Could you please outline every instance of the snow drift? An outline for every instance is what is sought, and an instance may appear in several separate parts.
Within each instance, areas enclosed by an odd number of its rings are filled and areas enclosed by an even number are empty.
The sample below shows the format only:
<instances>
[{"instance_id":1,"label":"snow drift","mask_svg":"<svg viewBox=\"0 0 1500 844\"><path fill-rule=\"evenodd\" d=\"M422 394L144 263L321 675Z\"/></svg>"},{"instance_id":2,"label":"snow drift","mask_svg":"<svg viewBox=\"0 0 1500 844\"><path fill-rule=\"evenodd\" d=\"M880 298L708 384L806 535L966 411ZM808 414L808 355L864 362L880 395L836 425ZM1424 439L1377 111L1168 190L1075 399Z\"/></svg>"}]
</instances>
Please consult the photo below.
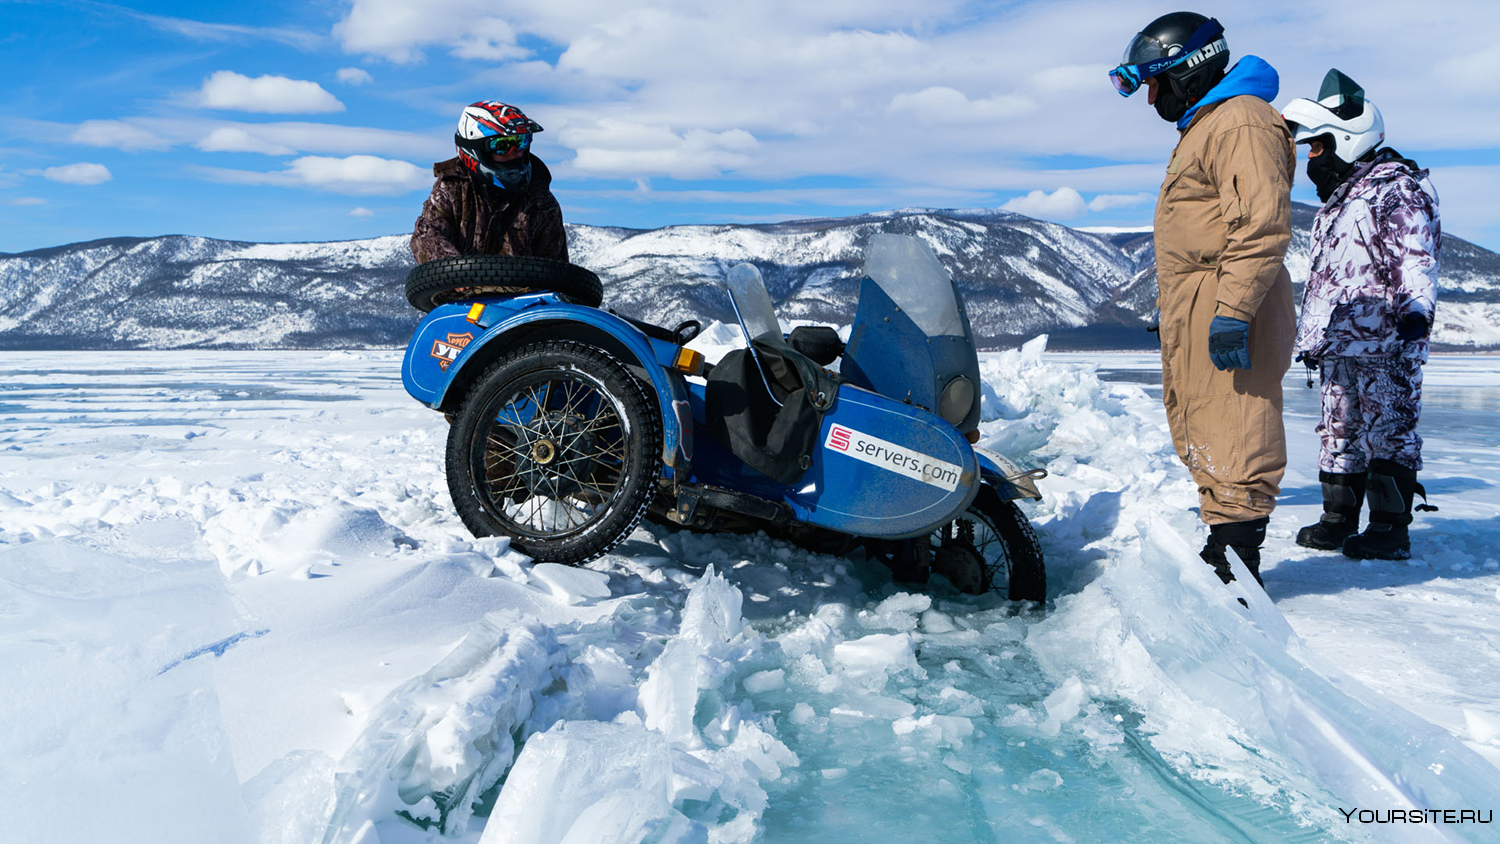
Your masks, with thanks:
<instances>
[{"instance_id":1,"label":"snow drift","mask_svg":"<svg viewBox=\"0 0 1500 844\"><path fill-rule=\"evenodd\" d=\"M1100 382L1094 366L1049 362L1039 342L984 359L983 444L1049 467L1044 500L1031 510L1047 551L1053 602L1045 610L935 588L910 594L868 561L811 555L761 536L710 536L643 527L614 554L580 570L532 564L501 539L473 540L449 509L439 466L444 423L400 392L393 354L168 354L15 359L3 383L16 416L0 426L0 447L26 458L0 464L0 662L13 680L0 700L0 789L29 809L11 822L22 840L78 841L579 842L925 839L1363 840L1369 832L1345 822L1338 808L1486 808L1500 801L1500 773L1451 734L1398 708L1318 655L1261 592L1223 588L1196 558L1195 494L1158 420L1159 406L1138 387ZM1418 825L1380 834L1479 840L1478 827ZM1470 600L1490 601L1500 574L1474 573ZM1489 715L1476 709L1471 740L1483 742Z\"/></svg>"}]
</instances>

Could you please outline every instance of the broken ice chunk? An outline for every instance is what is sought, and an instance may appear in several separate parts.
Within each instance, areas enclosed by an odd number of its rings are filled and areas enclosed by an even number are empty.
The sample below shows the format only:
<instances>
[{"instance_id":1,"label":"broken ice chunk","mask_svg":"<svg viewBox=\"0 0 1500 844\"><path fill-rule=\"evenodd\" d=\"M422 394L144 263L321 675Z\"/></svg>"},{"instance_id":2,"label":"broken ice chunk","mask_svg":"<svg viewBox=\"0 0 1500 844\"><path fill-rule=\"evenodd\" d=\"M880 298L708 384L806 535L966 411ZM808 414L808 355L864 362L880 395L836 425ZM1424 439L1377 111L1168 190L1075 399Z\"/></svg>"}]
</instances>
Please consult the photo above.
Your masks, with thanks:
<instances>
[{"instance_id":1,"label":"broken ice chunk","mask_svg":"<svg viewBox=\"0 0 1500 844\"><path fill-rule=\"evenodd\" d=\"M671 803L672 754L664 735L638 726L577 721L559 723L546 732L532 737L519 755L501 791L480 840L481 844L548 844L565 841L638 841L675 813Z\"/></svg>"},{"instance_id":2,"label":"broken ice chunk","mask_svg":"<svg viewBox=\"0 0 1500 844\"><path fill-rule=\"evenodd\" d=\"M780 669L775 669L758 672L747 677L743 681L743 685L747 692L758 694L782 688L785 686L784 670Z\"/></svg>"},{"instance_id":3,"label":"broken ice chunk","mask_svg":"<svg viewBox=\"0 0 1500 844\"><path fill-rule=\"evenodd\" d=\"M905 671L910 671L919 676L925 677L925 673L916 660L911 636L906 633L893 634L873 634L840 643L834 647L834 659L849 678L873 688L881 687L889 674Z\"/></svg>"},{"instance_id":4,"label":"broken ice chunk","mask_svg":"<svg viewBox=\"0 0 1500 844\"><path fill-rule=\"evenodd\" d=\"M591 600L608 598L610 594L608 574L600 572L552 563L541 563L531 569L530 578L564 604L575 605Z\"/></svg>"},{"instance_id":5,"label":"broken ice chunk","mask_svg":"<svg viewBox=\"0 0 1500 844\"><path fill-rule=\"evenodd\" d=\"M1082 684L1076 676L1069 676L1063 684L1044 699L1043 705L1047 713L1047 719L1039 726L1042 733L1053 736L1058 735L1062 723L1069 721L1077 716L1086 697Z\"/></svg>"}]
</instances>

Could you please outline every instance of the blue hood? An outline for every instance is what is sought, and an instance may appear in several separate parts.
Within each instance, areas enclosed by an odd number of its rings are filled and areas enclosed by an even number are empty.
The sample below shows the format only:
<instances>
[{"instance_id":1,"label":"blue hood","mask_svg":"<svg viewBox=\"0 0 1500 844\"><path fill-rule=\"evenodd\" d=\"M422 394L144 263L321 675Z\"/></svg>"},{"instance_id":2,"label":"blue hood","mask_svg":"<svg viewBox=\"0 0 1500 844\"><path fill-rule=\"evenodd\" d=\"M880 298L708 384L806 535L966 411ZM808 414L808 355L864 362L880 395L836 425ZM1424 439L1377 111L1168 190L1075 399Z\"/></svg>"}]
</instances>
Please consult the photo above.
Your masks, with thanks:
<instances>
[{"instance_id":1,"label":"blue hood","mask_svg":"<svg viewBox=\"0 0 1500 844\"><path fill-rule=\"evenodd\" d=\"M1176 124L1180 131L1186 129L1201 107L1242 95L1254 95L1270 103L1279 93L1279 74L1268 63L1256 56L1246 55L1228 71L1224 78L1216 85L1197 103L1186 111Z\"/></svg>"}]
</instances>

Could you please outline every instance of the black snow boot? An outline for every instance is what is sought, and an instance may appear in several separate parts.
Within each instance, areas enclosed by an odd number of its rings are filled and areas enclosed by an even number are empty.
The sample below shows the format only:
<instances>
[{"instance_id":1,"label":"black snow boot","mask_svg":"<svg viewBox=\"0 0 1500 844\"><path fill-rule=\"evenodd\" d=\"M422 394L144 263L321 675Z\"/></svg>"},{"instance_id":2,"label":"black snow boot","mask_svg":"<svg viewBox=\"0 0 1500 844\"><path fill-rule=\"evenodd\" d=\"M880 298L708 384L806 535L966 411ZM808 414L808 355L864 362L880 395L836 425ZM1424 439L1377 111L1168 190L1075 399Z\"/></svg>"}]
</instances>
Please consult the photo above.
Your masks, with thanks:
<instances>
[{"instance_id":1,"label":"black snow boot","mask_svg":"<svg viewBox=\"0 0 1500 844\"><path fill-rule=\"evenodd\" d=\"M1408 527L1412 521L1413 497L1420 491L1425 495L1416 479L1416 471L1387 459L1379 459L1371 461L1367 482L1367 491L1370 508L1370 523L1363 533L1353 535L1344 541L1342 549L1345 556L1355 559L1405 560L1410 558L1410 547ZM1435 509L1425 506L1421 509Z\"/></svg>"},{"instance_id":2,"label":"black snow boot","mask_svg":"<svg viewBox=\"0 0 1500 844\"><path fill-rule=\"evenodd\" d=\"M1346 538L1358 532L1359 515L1366 492L1366 475L1362 473L1338 473L1320 472L1324 512L1317 523L1302 528L1297 535L1296 542L1300 546L1322 550L1340 550Z\"/></svg>"},{"instance_id":3,"label":"black snow boot","mask_svg":"<svg viewBox=\"0 0 1500 844\"><path fill-rule=\"evenodd\" d=\"M1223 583L1227 584L1235 580L1226 553L1227 549L1233 549L1257 582L1263 586L1260 574L1260 549L1265 537L1269 517L1263 517L1253 520L1210 525L1210 536L1204 548L1200 553L1200 557L1213 568Z\"/></svg>"}]
</instances>

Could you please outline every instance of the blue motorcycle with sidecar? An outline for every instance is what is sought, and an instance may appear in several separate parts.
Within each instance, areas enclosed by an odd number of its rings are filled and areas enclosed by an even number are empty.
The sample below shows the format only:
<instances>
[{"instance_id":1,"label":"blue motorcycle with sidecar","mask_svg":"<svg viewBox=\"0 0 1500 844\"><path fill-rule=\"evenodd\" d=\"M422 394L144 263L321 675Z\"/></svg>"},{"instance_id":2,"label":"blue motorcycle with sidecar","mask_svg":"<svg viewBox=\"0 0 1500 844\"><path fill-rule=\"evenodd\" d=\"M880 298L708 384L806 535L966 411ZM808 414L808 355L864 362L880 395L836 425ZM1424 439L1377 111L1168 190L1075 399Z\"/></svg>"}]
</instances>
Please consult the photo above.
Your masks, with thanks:
<instances>
[{"instance_id":1,"label":"blue motorcycle with sidecar","mask_svg":"<svg viewBox=\"0 0 1500 844\"><path fill-rule=\"evenodd\" d=\"M463 523L477 536L502 535L537 561L580 564L615 549L644 518L697 531L762 531L816 551L843 555L860 548L889 566L898 580L921 583L934 571L968 594L997 590L1016 600L1045 600L1045 573L1040 545L1016 500L1041 497L1034 482L1046 474L974 445L980 413L978 360L959 291L926 244L916 237L875 233L867 243L857 313L846 345L831 328L804 326L784 333L758 270L748 262L731 268L724 283L745 343L712 365L688 345L702 327L691 319L671 330L601 309L602 289L595 274L575 265L533 257L467 256L420 264L407 279L408 299L427 315L416 328L403 360L403 385L414 398L447 415L451 423L445 458L449 491Z\"/></svg>"}]
</instances>

